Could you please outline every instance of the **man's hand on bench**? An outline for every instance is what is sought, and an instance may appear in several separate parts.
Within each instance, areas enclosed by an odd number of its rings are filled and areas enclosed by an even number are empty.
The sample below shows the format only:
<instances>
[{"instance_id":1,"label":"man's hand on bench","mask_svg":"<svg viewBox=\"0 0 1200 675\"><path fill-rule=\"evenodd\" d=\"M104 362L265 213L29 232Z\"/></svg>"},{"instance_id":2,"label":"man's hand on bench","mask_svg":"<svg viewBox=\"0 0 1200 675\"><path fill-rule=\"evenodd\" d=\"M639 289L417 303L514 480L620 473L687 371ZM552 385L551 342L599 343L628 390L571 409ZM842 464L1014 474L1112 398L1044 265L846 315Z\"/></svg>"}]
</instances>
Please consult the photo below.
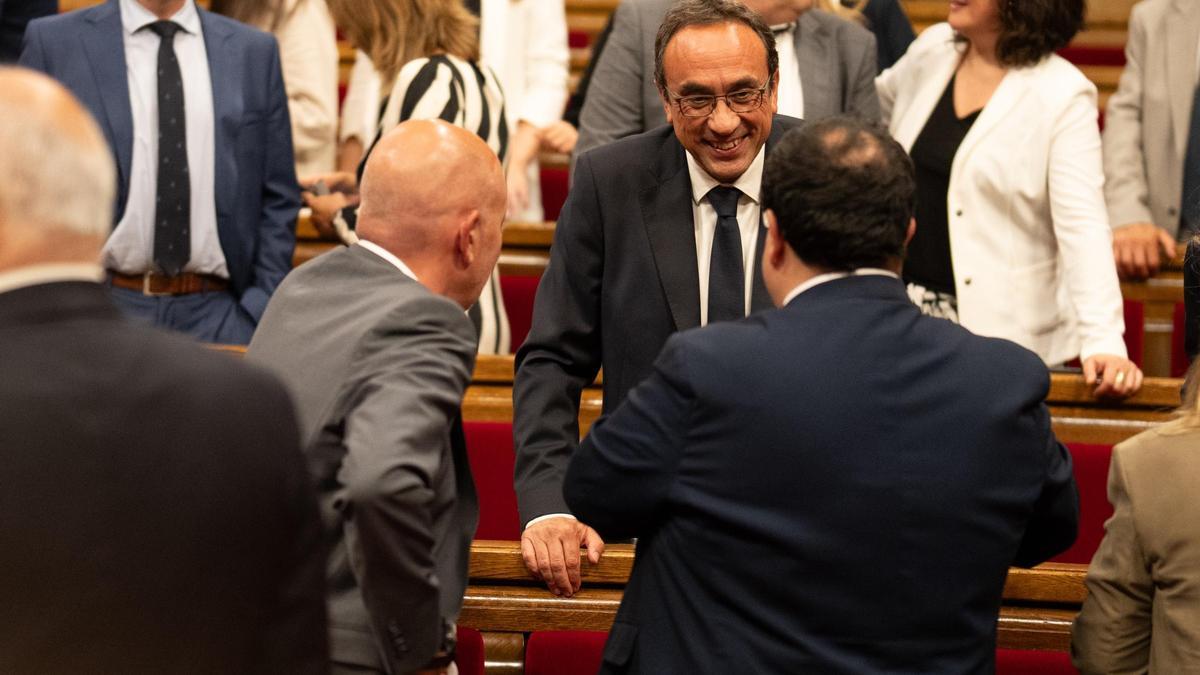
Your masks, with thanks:
<instances>
[{"instance_id":1,"label":"man's hand on bench","mask_svg":"<svg viewBox=\"0 0 1200 675\"><path fill-rule=\"evenodd\" d=\"M597 565L604 550L604 543L600 536L591 528L570 516L561 516L533 522L522 532L521 545L522 557L526 566L534 577L546 583L548 589L557 596L572 597L581 587L581 549L586 547L588 560Z\"/></svg>"}]
</instances>

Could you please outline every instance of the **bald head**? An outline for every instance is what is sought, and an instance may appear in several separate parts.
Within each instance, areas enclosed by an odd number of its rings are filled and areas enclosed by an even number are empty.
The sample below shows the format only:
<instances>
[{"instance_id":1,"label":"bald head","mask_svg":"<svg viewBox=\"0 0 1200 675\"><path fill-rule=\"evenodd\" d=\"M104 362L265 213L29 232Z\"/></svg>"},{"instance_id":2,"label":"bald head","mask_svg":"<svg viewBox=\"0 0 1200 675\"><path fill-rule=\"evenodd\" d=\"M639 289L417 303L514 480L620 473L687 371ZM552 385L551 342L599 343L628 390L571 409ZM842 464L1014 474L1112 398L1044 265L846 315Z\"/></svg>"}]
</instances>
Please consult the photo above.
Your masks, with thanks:
<instances>
[{"instance_id":1,"label":"bald head","mask_svg":"<svg viewBox=\"0 0 1200 675\"><path fill-rule=\"evenodd\" d=\"M54 80L27 69L4 67L0 69L0 154L0 248L12 240L16 227L40 235L75 235L103 242L110 228L115 186L115 170L111 154L95 121L76 99Z\"/></svg>"},{"instance_id":2,"label":"bald head","mask_svg":"<svg viewBox=\"0 0 1200 675\"><path fill-rule=\"evenodd\" d=\"M411 267L423 284L464 304L473 304L499 255L500 232L506 201L506 189L501 163L487 144L471 132L438 120L414 120L400 124L380 139L369 155L360 189L361 201L357 226L358 235L391 251Z\"/></svg>"}]
</instances>

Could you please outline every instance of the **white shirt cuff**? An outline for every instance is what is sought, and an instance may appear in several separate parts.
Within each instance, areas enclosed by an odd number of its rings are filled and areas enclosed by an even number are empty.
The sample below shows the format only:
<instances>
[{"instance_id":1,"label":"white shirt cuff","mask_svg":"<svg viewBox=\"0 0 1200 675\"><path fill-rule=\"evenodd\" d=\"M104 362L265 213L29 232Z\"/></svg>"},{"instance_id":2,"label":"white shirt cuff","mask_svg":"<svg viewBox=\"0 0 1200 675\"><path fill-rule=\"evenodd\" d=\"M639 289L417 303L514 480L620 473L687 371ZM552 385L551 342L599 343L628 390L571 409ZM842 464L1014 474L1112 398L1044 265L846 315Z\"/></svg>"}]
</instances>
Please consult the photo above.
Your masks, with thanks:
<instances>
[{"instance_id":1,"label":"white shirt cuff","mask_svg":"<svg viewBox=\"0 0 1200 675\"><path fill-rule=\"evenodd\" d=\"M572 520L577 520L574 516L568 513L551 513L531 519L525 526L526 529L538 522L553 518L568 518Z\"/></svg>"}]
</instances>

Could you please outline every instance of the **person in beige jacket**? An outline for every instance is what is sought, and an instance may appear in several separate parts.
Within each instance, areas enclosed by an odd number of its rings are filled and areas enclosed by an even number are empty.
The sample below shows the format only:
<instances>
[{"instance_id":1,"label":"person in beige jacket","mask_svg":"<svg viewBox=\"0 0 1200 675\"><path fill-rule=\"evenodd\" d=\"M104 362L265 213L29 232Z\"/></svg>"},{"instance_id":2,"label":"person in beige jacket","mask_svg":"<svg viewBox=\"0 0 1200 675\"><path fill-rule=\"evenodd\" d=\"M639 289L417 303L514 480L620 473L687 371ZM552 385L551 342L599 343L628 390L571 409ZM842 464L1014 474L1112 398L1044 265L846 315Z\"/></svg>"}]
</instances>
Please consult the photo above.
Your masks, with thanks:
<instances>
[{"instance_id":1,"label":"person in beige jacket","mask_svg":"<svg viewBox=\"0 0 1200 675\"><path fill-rule=\"evenodd\" d=\"M1122 277L1140 278L1155 274L1161 265L1174 257L1176 241L1186 241L1200 222L1200 195L1183 196L1184 166L1197 84L1200 31L1200 4L1194 0L1145 0L1134 7L1129 20L1125 67L1118 88L1107 104L1103 142L1106 201L1114 239L1114 255Z\"/></svg>"},{"instance_id":2,"label":"person in beige jacket","mask_svg":"<svg viewBox=\"0 0 1200 675\"><path fill-rule=\"evenodd\" d=\"M1088 596L1073 627L1072 660L1081 673L1200 673L1200 503L1196 491L1200 476L1200 367L1194 363L1185 385L1184 403L1179 418L1143 433L1114 447L1107 491L1115 513L1106 524L1106 534L1091 562L1086 579Z\"/></svg>"}]
</instances>

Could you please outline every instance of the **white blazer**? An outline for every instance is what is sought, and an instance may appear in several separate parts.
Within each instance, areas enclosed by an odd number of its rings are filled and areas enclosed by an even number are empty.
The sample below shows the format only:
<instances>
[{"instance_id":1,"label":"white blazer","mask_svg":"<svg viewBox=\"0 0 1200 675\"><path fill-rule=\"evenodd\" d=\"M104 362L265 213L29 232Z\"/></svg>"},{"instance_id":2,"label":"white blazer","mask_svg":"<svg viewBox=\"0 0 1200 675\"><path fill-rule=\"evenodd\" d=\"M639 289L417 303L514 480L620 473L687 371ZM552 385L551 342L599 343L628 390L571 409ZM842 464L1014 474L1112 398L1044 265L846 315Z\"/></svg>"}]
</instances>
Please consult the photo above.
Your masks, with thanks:
<instances>
[{"instance_id":1,"label":"white blazer","mask_svg":"<svg viewBox=\"0 0 1200 675\"><path fill-rule=\"evenodd\" d=\"M1096 88L1078 69L1054 54L1033 66L1010 69L958 148L951 169L947 199L950 243L960 322L977 334L1010 339L1036 352L1048 365L1102 353L1124 356L1122 300L1111 249L1111 234L1105 209ZM929 27L910 47L904 57L876 79L884 119L896 140L909 151L955 72L962 52L948 23Z\"/></svg>"}]
</instances>

